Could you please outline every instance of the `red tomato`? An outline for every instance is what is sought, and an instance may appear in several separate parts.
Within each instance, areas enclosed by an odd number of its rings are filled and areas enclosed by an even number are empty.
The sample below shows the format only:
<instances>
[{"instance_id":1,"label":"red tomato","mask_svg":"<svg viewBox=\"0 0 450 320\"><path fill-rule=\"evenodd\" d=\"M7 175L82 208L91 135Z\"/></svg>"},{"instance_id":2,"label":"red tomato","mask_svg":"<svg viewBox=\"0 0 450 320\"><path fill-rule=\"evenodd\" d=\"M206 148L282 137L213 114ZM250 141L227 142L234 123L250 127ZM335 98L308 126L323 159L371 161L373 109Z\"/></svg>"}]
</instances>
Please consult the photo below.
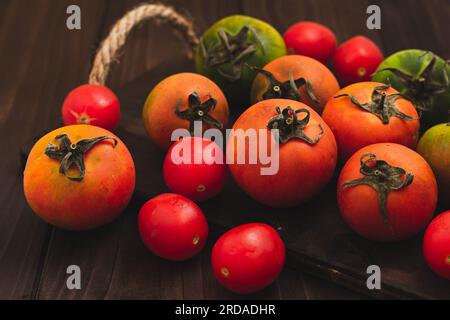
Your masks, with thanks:
<instances>
[{"instance_id":1,"label":"red tomato","mask_svg":"<svg viewBox=\"0 0 450 320\"><path fill-rule=\"evenodd\" d=\"M173 194L161 194L147 202L140 210L138 218L138 226L141 237L144 243L151 252L163 258L170 260L179 261L189 259L201 251L205 244L208 233L208 225L205 217L202 211L195 203L181 195Z\"/></svg>"},{"instance_id":2,"label":"red tomato","mask_svg":"<svg viewBox=\"0 0 450 320\"><path fill-rule=\"evenodd\" d=\"M333 174L337 159L337 147L335 138L329 127L315 111L306 105L298 101L283 99L270 99L259 102L248 109L240 116L233 126L233 131L229 136L227 148L227 163L236 182L246 193L259 202L274 207L290 207L300 204L318 193L329 181ZM279 153L272 152L271 145L272 136L269 127L273 129L278 126L280 135ZM251 141L243 136L242 132L247 133L255 133L256 138ZM261 157L261 153L268 154L269 164L265 163ZM273 172L262 173L262 169L271 168ZM244 156L248 159L242 163L238 160ZM249 155L253 155L256 160L251 162Z\"/></svg>"},{"instance_id":3,"label":"red tomato","mask_svg":"<svg viewBox=\"0 0 450 320\"><path fill-rule=\"evenodd\" d=\"M408 148L398 144L380 143L367 146L356 152L348 161L343 168L338 180L338 203L342 217L353 230L367 239L379 241L396 241L410 238L424 229L433 216L437 201L437 184L431 168L419 154Z\"/></svg>"},{"instance_id":4,"label":"red tomato","mask_svg":"<svg viewBox=\"0 0 450 320\"><path fill-rule=\"evenodd\" d=\"M227 170L223 152L217 144L209 140L198 137L186 137L172 145L166 156L164 163L164 178L167 185L173 192L181 194L195 201L203 201L215 196L221 191L225 182L227 175ZM197 157L200 163L194 163Z\"/></svg>"},{"instance_id":5,"label":"red tomato","mask_svg":"<svg viewBox=\"0 0 450 320\"><path fill-rule=\"evenodd\" d=\"M425 259L432 270L440 276L450 280L450 210L449 210L439 215L431 222L426 231L424 236L423 249Z\"/></svg>"},{"instance_id":6,"label":"red tomato","mask_svg":"<svg viewBox=\"0 0 450 320\"><path fill-rule=\"evenodd\" d=\"M401 144L411 148L416 146L419 134L419 116L413 104L407 99L399 95L398 91L384 84L375 82L360 82L348 86L337 92L333 98L329 99L324 109L322 116L324 120L330 127L334 134L338 144L339 158L341 162L345 162L353 153L365 146L376 143L389 142Z\"/></svg>"},{"instance_id":7,"label":"red tomato","mask_svg":"<svg viewBox=\"0 0 450 320\"><path fill-rule=\"evenodd\" d=\"M34 212L47 222L57 227L72 230L84 230L96 228L112 221L126 208L133 194L135 185L135 169L132 157L124 143L109 131L95 126L85 125L74 125L60 128L45 135L34 145L28 157L24 173L24 191L27 201Z\"/></svg>"},{"instance_id":8,"label":"red tomato","mask_svg":"<svg viewBox=\"0 0 450 320\"><path fill-rule=\"evenodd\" d=\"M369 39L363 36L356 36L345 42L338 47L334 55L333 60L334 69L337 76L344 84L349 84L364 81L370 81L373 73L374 73L384 58L383 54L377 45Z\"/></svg>"},{"instance_id":9,"label":"red tomato","mask_svg":"<svg viewBox=\"0 0 450 320\"><path fill-rule=\"evenodd\" d=\"M62 116L65 125L80 124L89 124L104 128L111 131L115 130L118 124L120 117L120 105L117 96L107 87L100 85L82 85L71 91L64 101L62 109Z\"/></svg>"},{"instance_id":10,"label":"red tomato","mask_svg":"<svg viewBox=\"0 0 450 320\"><path fill-rule=\"evenodd\" d=\"M212 265L215 276L220 283L233 292L245 294L258 291L268 286L277 278L283 267L285 262L285 247L283 241L275 230L271 227L265 224L259 223L251 223L242 225L230 230L221 236L214 245L212 252Z\"/></svg>"},{"instance_id":11,"label":"red tomato","mask_svg":"<svg viewBox=\"0 0 450 320\"><path fill-rule=\"evenodd\" d=\"M318 23L304 21L306 22L300 22L290 27L284 34L284 38L287 48L292 50L294 53L307 56L315 59L325 64L330 60L336 49L336 38L333 32L328 28Z\"/></svg>"}]
</instances>

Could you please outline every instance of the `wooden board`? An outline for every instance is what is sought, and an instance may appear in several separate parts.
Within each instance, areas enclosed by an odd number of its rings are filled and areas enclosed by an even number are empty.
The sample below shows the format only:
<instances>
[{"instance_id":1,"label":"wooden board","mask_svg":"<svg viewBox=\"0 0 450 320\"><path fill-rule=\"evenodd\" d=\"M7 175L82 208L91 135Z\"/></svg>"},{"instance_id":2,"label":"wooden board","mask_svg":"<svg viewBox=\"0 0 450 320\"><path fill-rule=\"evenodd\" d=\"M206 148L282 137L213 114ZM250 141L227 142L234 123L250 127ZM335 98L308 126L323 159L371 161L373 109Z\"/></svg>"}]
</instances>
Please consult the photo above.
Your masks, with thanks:
<instances>
[{"instance_id":1,"label":"wooden board","mask_svg":"<svg viewBox=\"0 0 450 320\"><path fill-rule=\"evenodd\" d=\"M376 297L419 298L450 298L450 282L443 281L431 272L423 259L421 251L421 235L409 241L392 244L380 244L365 240L352 232L342 221L337 208L335 193L336 179L329 184L325 191L304 205L290 209L274 209L258 204L243 193L230 177L225 189L219 196L201 205L210 221L224 230L243 223L257 221L269 223L277 228L285 241L289 252L288 259L291 265L319 276ZM118 92L123 105L123 126L120 134L132 150L137 165L137 189L141 196L148 198L169 190L164 184L162 174L162 165L165 154L150 142L145 133L140 115L142 106L150 89L166 76L179 72L192 71L192 62L182 58L166 64L162 64L121 88ZM368 290L366 286L367 267L373 264L380 266L382 273L382 290ZM233 109L230 123L243 111L239 108Z\"/></svg>"}]
</instances>

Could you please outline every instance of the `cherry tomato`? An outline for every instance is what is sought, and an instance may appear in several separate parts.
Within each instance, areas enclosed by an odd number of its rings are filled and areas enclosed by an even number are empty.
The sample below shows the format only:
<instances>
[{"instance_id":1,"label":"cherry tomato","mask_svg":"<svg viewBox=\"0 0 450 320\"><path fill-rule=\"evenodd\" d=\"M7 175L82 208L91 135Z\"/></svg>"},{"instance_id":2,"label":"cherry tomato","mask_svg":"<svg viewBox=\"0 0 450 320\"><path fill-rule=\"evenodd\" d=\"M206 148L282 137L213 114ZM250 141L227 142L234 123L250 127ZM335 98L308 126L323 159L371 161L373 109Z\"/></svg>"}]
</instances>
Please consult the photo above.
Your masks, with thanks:
<instances>
[{"instance_id":1,"label":"cherry tomato","mask_svg":"<svg viewBox=\"0 0 450 320\"><path fill-rule=\"evenodd\" d=\"M293 25L284 33L284 38L287 48L293 51L294 53L307 56L315 59L325 64L331 59L336 49L336 37L330 29L318 23L314 22L304 21Z\"/></svg>"},{"instance_id":2,"label":"cherry tomato","mask_svg":"<svg viewBox=\"0 0 450 320\"><path fill-rule=\"evenodd\" d=\"M268 225L260 223L250 223L233 228L221 236L214 245L212 252L212 265L215 276L220 283L233 292L245 294L258 291L268 286L277 278L283 267L285 262L285 247L283 241L275 230Z\"/></svg>"},{"instance_id":3,"label":"cherry tomato","mask_svg":"<svg viewBox=\"0 0 450 320\"><path fill-rule=\"evenodd\" d=\"M189 259L201 251L205 244L208 233L208 225L205 217L202 211L195 203L181 195L173 194L162 194L146 202L140 210L138 218L138 226L141 237L144 243L151 252L163 258L170 260L179 261Z\"/></svg>"},{"instance_id":4,"label":"cherry tomato","mask_svg":"<svg viewBox=\"0 0 450 320\"><path fill-rule=\"evenodd\" d=\"M224 160L224 155L222 150L216 143L204 138L196 137L186 137L173 144L166 156L164 163L164 178L167 185L173 192L181 194L195 201L203 201L215 196L221 191L225 182L227 175L227 169ZM198 157L198 163L195 162Z\"/></svg>"},{"instance_id":5,"label":"cherry tomato","mask_svg":"<svg viewBox=\"0 0 450 320\"><path fill-rule=\"evenodd\" d=\"M65 125L80 124L88 124L97 126L112 131L116 129L120 118L120 104L116 95L107 87L100 85L82 85L70 92L63 103L62 112L63 121Z\"/></svg>"},{"instance_id":6,"label":"cherry tomato","mask_svg":"<svg viewBox=\"0 0 450 320\"><path fill-rule=\"evenodd\" d=\"M424 236L423 249L425 259L432 270L440 276L450 280L450 210L447 211L439 215L431 222L426 231Z\"/></svg>"},{"instance_id":7,"label":"cherry tomato","mask_svg":"<svg viewBox=\"0 0 450 320\"><path fill-rule=\"evenodd\" d=\"M339 80L340 80L345 84L349 84L364 81L370 81L372 75L377 69L384 57L378 46L371 40L363 36L356 36L345 42L338 47L333 57L333 61L335 72Z\"/></svg>"}]
</instances>

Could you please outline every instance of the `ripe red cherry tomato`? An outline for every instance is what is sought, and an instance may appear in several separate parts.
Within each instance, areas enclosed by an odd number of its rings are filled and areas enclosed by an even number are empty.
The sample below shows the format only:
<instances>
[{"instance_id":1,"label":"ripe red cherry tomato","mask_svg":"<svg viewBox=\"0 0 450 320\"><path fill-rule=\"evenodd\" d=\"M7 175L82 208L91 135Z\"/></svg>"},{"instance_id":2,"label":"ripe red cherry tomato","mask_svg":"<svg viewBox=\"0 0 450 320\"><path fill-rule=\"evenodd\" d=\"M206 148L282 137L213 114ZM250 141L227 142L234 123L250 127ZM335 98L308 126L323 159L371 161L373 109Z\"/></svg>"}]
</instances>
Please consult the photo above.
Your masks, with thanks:
<instances>
[{"instance_id":1,"label":"ripe red cherry tomato","mask_svg":"<svg viewBox=\"0 0 450 320\"><path fill-rule=\"evenodd\" d=\"M372 75L376 70L384 58L382 53L378 46L371 40L363 36L356 36L345 42L338 47L334 55L333 60L334 69L338 79L347 85L352 83L366 81L370 81Z\"/></svg>"},{"instance_id":2,"label":"ripe red cherry tomato","mask_svg":"<svg viewBox=\"0 0 450 320\"><path fill-rule=\"evenodd\" d=\"M144 243L151 252L165 259L177 261L185 260L194 256L204 247L208 233L208 225L205 217L202 211L195 203L181 195L173 194L162 194L150 200L141 208L138 218L138 226L141 237Z\"/></svg>"},{"instance_id":3,"label":"ripe red cherry tomato","mask_svg":"<svg viewBox=\"0 0 450 320\"><path fill-rule=\"evenodd\" d=\"M186 137L172 145L167 154L164 163L164 178L167 185L173 192L181 194L195 201L203 201L215 196L221 191L225 182L227 175L227 170L222 150L215 142L199 137ZM197 157L200 163L194 163Z\"/></svg>"},{"instance_id":4,"label":"ripe red cherry tomato","mask_svg":"<svg viewBox=\"0 0 450 320\"><path fill-rule=\"evenodd\" d=\"M423 249L425 259L432 270L439 275L449 280L450 280L450 210L449 210L439 215L431 222L426 231L424 236Z\"/></svg>"},{"instance_id":5,"label":"ripe red cherry tomato","mask_svg":"<svg viewBox=\"0 0 450 320\"><path fill-rule=\"evenodd\" d=\"M116 95L107 87L100 85L82 85L70 92L63 103L62 112L63 121L65 125L82 124L88 124L104 128L111 131L115 130L118 124L120 117L120 104Z\"/></svg>"},{"instance_id":6,"label":"ripe red cherry tomato","mask_svg":"<svg viewBox=\"0 0 450 320\"><path fill-rule=\"evenodd\" d=\"M212 254L212 265L215 276L220 283L230 290L237 293L249 293L261 290L272 283L278 276L284 266L285 260L285 247L283 241L275 230L271 227L265 224L259 223L252 223L243 225L230 230L221 236L213 247Z\"/></svg>"},{"instance_id":7,"label":"ripe red cherry tomato","mask_svg":"<svg viewBox=\"0 0 450 320\"><path fill-rule=\"evenodd\" d=\"M284 38L287 48L292 50L297 54L304 55L315 59L325 64L330 60L336 49L336 38L333 32L328 28L318 23L305 21L306 22L300 22L290 27L284 34Z\"/></svg>"}]
</instances>

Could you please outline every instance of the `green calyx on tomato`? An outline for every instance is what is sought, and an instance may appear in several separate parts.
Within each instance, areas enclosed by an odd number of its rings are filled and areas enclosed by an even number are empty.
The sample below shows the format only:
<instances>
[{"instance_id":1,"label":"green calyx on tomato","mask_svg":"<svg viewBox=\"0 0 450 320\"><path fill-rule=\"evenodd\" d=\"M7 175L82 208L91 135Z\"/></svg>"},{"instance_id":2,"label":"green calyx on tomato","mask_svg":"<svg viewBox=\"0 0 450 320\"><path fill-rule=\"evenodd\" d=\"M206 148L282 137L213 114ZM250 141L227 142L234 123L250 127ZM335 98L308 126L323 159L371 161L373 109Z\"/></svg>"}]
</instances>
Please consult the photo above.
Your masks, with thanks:
<instances>
[{"instance_id":1,"label":"green calyx on tomato","mask_svg":"<svg viewBox=\"0 0 450 320\"><path fill-rule=\"evenodd\" d=\"M217 100L211 97L205 102L201 102L199 95L195 91L189 95L188 100L188 109L181 111L179 105L176 106L176 110L175 112L177 116L190 122L190 133L193 134L194 130L194 121L203 121L222 130L223 124L209 114L214 108L217 104Z\"/></svg>"},{"instance_id":2,"label":"green calyx on tomato","mask_svg":"<svg viewBox=\"0 0 450 320\"><path fill-rule=\"evenodd\" d=\"M262 96L263 100L272 99L276 99L281 98L294 100L299 101L302 99L299 93L299 88L305 85L307 94L311 100L317 103L320 102L314 94L312 84L306 79L302 77L294 79L293 75L293 71L289 71L289 81L282 82L275 78L275 76L270 72L261 68L253 67L253 71L254 70L260 73L266 77L269 82L269 86L266 92Z\"/></svg>"},{"instance_id":3,"label":"green calyx on tomato","mask_svg":"<svg viewBox=\"0 0 450 320\"><path fill-rule=\"evenodd\" d=\"M281 107L276 107L277 116L270 119L267 126L269 130L275 129L279 129L279 139L280 143L285 144L291 139L295 138L303 140L309 144L313 145L318 143L322 137L324 133L323 127L319 124L321 131L318 136L314 140L309 137L305 134L304 129L308 124L310 119L310 111L303 108L296 110L294 110L289 106L281 111ZM304 118L299 120L297 116L300 113L305 113L306 115Z\"/></svg>"},{"instance_id":4,"label":"green calyx on tomato","mask_svg":"<svg viewBox=\"0 0 450 320\"><path fill-rule=\"evenodd\" d=\"M414 175L406 172L403 168L391 166L386 161L377 159L375 154L369 153L361 155L360 162L361 163L360 172L364 177L346 182L341 185L340 189L362 185L367 185L373 188L377 192L379 205L383 221L386 225L390 226L387 208L387 196L389 192L403 189L412 183Z\"/></svg>"},{"instance_id":5,"label":"green calyx on tomato","mask_svg":"<svg viewBox=\"0 0 450 320\"><path fill-rule=\"evenodd\" d=\"M104 140L110 139L114 141L114 148L118 142L113 136L101 136L89 139L85 139L81 140L76 143L72 143L67 134L60 134L54 138L59 141L60 145L59 147L50 142L45 150L45 154L52 159L55 159L61 161L59 172L64 175L70 180L80 182L85 178L85 169L84 154L98 143ZM70 176L68 172L74 164L80 173L78 177Z\"/></svg>"},{"instance_id":6,"label":"green calyx on tomato","mask_svg":"<svg viewBox=\"0 0 450 320\"><path fill-rule=\"evenodd\" d=\"M216 67L218 72L225 78L231 81L235 81L241 78L243 65L247 58L257 51L259 45L263 54L265 55L265 48L255 29L248 25L244 25L235 36L223 29L219 29L217 33L221 43L217 46L206 48L204 42L200 41L200 46L203 57L208 67ZM220 69L221 65L230 64L232 69L228 72ZM253 39L249 39L248 34L251 33Z\"/></svg>"},{"instance_id":7,"label":"green calyx on tomato","mask_svg":"<svg viewBox=\"0 0 450 320\"><path fill-rule=\"evenodd\" d=\"M398 109L395 105L395 101L401 98L409 100L408 96L398 93L388 95L384 92L379 92L387 89L391 87L388 85L375 87L373 91L371 101L363 104L359 103L357 99L353 95L349 94L343 94L335 96L334 98L349 97L352 103L358 107L371 113L378 117L385 125L389 124L390 118L395 117L405 120L417 120L416 118L409 116L398 110Z\"/></svg>"}]
</instances>

